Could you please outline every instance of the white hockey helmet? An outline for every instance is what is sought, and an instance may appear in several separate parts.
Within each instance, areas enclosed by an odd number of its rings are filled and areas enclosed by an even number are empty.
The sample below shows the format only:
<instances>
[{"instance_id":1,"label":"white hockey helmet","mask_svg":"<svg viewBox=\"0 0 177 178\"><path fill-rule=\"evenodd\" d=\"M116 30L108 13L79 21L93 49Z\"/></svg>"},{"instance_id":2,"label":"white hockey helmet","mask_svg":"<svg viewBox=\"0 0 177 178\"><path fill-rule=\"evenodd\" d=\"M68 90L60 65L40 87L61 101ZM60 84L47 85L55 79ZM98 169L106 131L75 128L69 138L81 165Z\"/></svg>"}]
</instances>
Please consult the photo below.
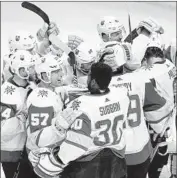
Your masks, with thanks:
<instances>
[{"instance_id":1,"label":"white hockey helmet","mask_svg":"<svg viewBox=\"0 0 177 178\"><path fill-rule=\"evenodd\" d=\"M85 43L87 42L83 42L75 49L76 63L76 68L81 72L86 75L87 75L90 70L92 64L95 63L96 59L96 51L93 50L90 44Z\"/></svg>"},{"instance_id":2,"label":"white hockey helmet","mask_svg":"<svg viewBox=\"0 0 177 178\"><path fill-rule=\"evenodd\" d=\"M103 39L103 34L106 34L109 38L109 39L111 38L111 34L115 33L116 31L117 33L117 37L121 38L119 39L120 41L125 37L126 33L125 27L123 25L116 17L110 16L106 16L102 18L98 24L97 27L98 32L101 38Z\"/></svg>"},{"instance_id":3,"label":"white hockey helmet","mask_svg":"<svg viewBox=\"0 0 177 178\"><path fill-rule=\"evenodd\" d=\"M147 45L147 49L149 47L156 47L161 49L162 51L164 48L163 40L161 36L161 35L157 33L153 33L151 36Z\"/></svg>"},{"instance_id":4,"label":"white hockey helmet","mask_svg":"<svg viewBox=\"0 0 177 178\"><path fill-rule=\"evenodd\" d=\"M37 74L39 79L45 83L51 83L51 73L54 71L61 70L61 72L63 72L62 69L62 61L59 60L59 57L58 57L54 55L48 54L50 55L46 55L40 58L40 63L36 64L35 69L35 70ZM42 73L46 73L48 78L48 81L43 80L42 75Z\"/></svg>"},{"instance_id":5,"label":"white hockey helmet","mask_svg":"<svg viewBox=\"0 0 177 178\"><path fill-rule=\"evenodd\" d=\"M9 48L11 52L13 52L17 50L27 50L31 51L35 48L36 48L37 45L35 37L30 34L30 33L24 31L21 31L17 32L10 36L8 41L9 45Z\"/></svg>"},{"instance_id":6,"label":"white hockey helmet","mask_svg":"<svg viewBox=\"0 0 177 178\"><path fill-rule=\"evenodd\" d=\"M29 74L30 68L31 67L34 65L34 56L29 53L31 52L24 50L18 50L12 54L10 58L11 62L10 68L13 73L18 75L19 77L23 79L27 79L29 78ZM24 68L28 75L25 77L20 75L19 70L22 68Z\"/></svg>"}]
</instances>

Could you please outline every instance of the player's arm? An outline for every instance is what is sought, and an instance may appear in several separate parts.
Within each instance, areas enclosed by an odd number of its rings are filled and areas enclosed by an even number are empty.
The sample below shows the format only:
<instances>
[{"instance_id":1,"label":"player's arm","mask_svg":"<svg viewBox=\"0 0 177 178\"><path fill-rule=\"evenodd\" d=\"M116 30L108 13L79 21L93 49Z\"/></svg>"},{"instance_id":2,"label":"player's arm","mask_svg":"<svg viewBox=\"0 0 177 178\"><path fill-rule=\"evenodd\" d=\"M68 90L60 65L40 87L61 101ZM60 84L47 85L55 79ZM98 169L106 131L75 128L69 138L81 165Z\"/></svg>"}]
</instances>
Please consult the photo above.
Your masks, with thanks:
<instances>
[{"instance_id":1,"label":"player's arm","mask_svg":"<svg viewBox=\"0 0 177 178\"><path fill-rule=\"evenodd\" d=\"M13 112L11 107L3 104L2 102L1 104L1 133L2 139L7 141L11 139L17 135L23 132L25 132L25 126L26 118L26 114L25 114L22 112L17 115Z\"/></svg>"},{"instance_id":2,"label":"player's arm","mask_svg":"<svg viewBox=\"0 0 177 178\"><path fill-rule=\"evenodd\" d=\"M6 83L4 83L1 88L1 100L0 104L1 108L0 114L1 112L1 135L3 139L8 140L22 132L26 131L25 130L26 115L25 111L21 110L21 112L18 112L17 109L17 104L6 104L8 100L9 101L12 100L12 96L3 92L5 87ZM12 95L15 94L14 92Z\"/></svg>"},{"instance_id":3,"label":"player's arm","mask_svg":"<svg viewBox=\"0 0 177 178\"><path fill-rule=\"evenodd\" d=\"M154 86L152 82L149 82L145 84L145 96L143 109L144 109L145 116L148 122L154 130L157 133L161 133L164 127L164 125L166 121L170 115L172 111L171 112L171 107L169 107L168 103L163 97L159 95Z\"/></svg>"},{"instance_id":4,"label":"player's arm","mask_svg":"<svg viewBox=\"0 0 177 178\"><path fill-rule=\"evenodd\" d=\"M93 140L91 136L91 121L85 113L82 113L80 116L76 117L76 118L74 122L71 126L71 127L67 132L67 136L65 140L63 142L60 147L60 150L58 154L63 163L67 164L68 162L76 159L83 155L93 143ZM70 155L66 155L65 152L66 149L73 150L72 154Z\"/></svg>"},{"instance_id":5,"label":"player's arm","mask_svg":"<svg viewBox=\"0 0 177 178\"><path fill-rule=\"evenodd\" d=\"M27 130L28 144L28 148L32 149L35 148L49 147L52 147L54 145L58 145L65 139L66 135L66 131L63 129L57 129L53 122L52 125L44 127L38 127L38 129L34 131L32 130L31 129L29 125L27 125Z\"/></svg>"},{"instance_id":6,"label":"player's arm","mask_svg":"<svg viewBox=\"0 0 177 178\"><path fill-rule=\"evenodd\" d=\"M150 35L155 32L156 33L162 34L164 33L164 29L162 27L159 23L155 21L155 19L148 17L150 18L145 19L141 21L140 22L138 26L128 35L124 41L129 43L136 38L141 34L146 36L148 37L152 36Z\"/></svg>"}]
</instances>

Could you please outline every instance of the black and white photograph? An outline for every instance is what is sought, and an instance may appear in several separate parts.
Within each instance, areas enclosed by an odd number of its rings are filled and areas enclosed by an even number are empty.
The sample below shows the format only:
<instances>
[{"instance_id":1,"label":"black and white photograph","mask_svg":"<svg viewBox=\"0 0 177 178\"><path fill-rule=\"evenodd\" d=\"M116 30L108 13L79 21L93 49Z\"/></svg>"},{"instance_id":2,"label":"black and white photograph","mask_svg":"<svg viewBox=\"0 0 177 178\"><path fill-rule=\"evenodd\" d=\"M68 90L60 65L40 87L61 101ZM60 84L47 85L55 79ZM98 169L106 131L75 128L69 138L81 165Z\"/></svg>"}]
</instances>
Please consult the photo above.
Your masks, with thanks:
<instances>
[{"instance_id":1,"label":"black and white photograph","mask_svg":"<svg viewBox=\"0 0 177 178\"><path fill-rule=\"evenodd\" d=\"M1 110L1 178L177 178L177 148L176 143L177 123L177 52L176 48L177 32L177 1L62 1L4 1L0 3L1 11L1 98L0 102Z\"/></svg>"}]
</instances>

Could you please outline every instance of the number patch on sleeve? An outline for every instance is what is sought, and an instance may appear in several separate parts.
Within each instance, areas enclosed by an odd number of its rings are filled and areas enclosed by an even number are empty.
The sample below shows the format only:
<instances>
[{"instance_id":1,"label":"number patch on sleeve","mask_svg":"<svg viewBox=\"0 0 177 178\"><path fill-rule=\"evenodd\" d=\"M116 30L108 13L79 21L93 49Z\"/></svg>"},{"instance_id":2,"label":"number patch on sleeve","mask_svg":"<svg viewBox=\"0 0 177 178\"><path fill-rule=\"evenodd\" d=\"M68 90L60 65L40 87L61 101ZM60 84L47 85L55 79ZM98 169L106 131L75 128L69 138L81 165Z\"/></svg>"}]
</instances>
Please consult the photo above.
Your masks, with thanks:
<instances>
[{"instance_id":1,"label":"number patch on sleeve","mask_svg":"<svg viewBox=\"0 0 177 178\"><path fill-rule=\"evenodd\" d=\"M8 105L1 103L1 121L4 120L8 119L15 116L16 106L17 105Z\"/></svg>"},{"instance_id":2,"label":"number patch on sleeve","mask_svg":"<svg viewBox=\"0 0 177 178\"><path fill-rule=\"evenodd\" d=\"M29 124L31 132L36 132L34 131L39 130L47 126L50 126L53 118L54 116L54 111L53 107L45 107L41 108L43 107L30 106L29 111L28 109L29 120Z\"/></svg>"}]
</instances>

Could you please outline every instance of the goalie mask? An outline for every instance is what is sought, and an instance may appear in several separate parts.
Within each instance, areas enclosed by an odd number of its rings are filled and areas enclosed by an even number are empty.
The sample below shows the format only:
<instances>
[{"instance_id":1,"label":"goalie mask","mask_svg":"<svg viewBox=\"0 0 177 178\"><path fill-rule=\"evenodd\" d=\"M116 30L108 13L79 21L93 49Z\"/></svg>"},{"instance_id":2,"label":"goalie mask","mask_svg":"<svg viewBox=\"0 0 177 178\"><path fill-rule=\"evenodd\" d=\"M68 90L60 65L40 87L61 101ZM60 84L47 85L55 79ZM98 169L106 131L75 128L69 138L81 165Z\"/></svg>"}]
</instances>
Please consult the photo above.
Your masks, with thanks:
<instances>
[{"instance_id":1,"label":"goalie mask","mask_svg":"<svg viewBox=\"0 0 177 178\"><path fill-rule=\"evenodd\" d=\"M97 29L100 36L104 42L112 41L116 41L121 42L126 35L125 27L123 26L116 17L108 16L105 17L101 19L99 24L97 25Z\"/></svg>"},{"instance_id":2,"label":"goalie mask","mask_svg":"<svg viewBox=\"0 0 177 178\"><path fill-rule=\"evenodd\" d=\"M17 74L20 78L24 79L28 79L30 74L30 67L31 69L34 65L34 56L30 54L30 52L23 50L19 50L17 51L10 57L11 63L10 67L12 72L12 73Z\"/></svg>"},{"instance_id":3,"label":"goalie mask","mask_svg":"<svg viewBox=\"0 0 177 178\"><path fill-rule=\"evenodd\" d=\"M63 76L62 63L57 56L51 55L47 55L45 56L40 58L40 63L35 66L35 70L37 74L39 79L45 83L47 83L53 85L54 87L61 86L62 82L63 82L62 80ZM45 74L45 80L44 78L43 74L44 76Z\"/></svg>"},{"instance_id":4,"label":"goalie mask","mask_svg":"<svg viewBox=\"0 0 177 178\"><path fill-rule=\"evenodd\" d=\"M8 41L9 45L9 48L11 52L15 52L17 50L27 50L31 52L33 55L34 50L38 47L37 46L36 40L30 33L22 31L21 32L17 32L11 36L10 36Z\"/></svg>"},{"instance_id":5,"label":"goalie mask","mask_svg":"<svg viewBox=\"0 0 177 178\"><path fill-rule=\"evenodd\" d=\"M93 63L95 63L96 58L96 54L95 52L90 46L83 42L83 43L80 44L77 49L75 49L76 62L76 66L77 70L78 70L85 75L89 75L88 74Z\"/></svg>"}]
</instances>

